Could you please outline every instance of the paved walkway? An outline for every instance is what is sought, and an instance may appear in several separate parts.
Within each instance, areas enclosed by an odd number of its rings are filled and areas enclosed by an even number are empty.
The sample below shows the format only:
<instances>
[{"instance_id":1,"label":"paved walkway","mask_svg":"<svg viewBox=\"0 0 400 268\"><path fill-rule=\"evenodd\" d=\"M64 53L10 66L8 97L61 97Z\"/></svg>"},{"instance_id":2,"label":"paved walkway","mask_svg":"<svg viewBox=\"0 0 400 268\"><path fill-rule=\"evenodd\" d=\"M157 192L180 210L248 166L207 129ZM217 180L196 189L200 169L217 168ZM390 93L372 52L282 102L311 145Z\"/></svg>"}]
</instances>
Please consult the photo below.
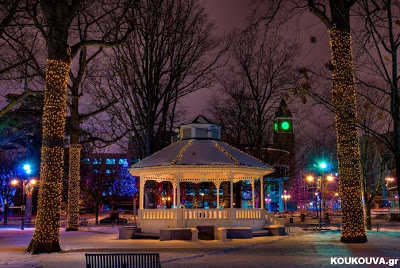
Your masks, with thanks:
<instances>
[{"instance_id":1,"label":"paved walkway","mask_svg":"<svg viewBox=\"0 0 400 268\"><path fill-rule=\"evenodd\" d=\"M343 244L339 242L340 233L336 231L317 233L306 233L297 228L295 233L285 237L260 237L247 240L235 240L224 243L216 241L202 241L195 243L187 241L130 240L117 240L117 228L95 228L89 231L75 232L61 232L61 245L63 253L32 255L23 253L30 241L33 230L0 230L0 267L66 267L70 268L85 267L84 252L160 252L162 267L291 267L296 266L321 267L330 266L330 256L349 257L355 256L364 257L370 256L375 257L400 258L400 232L368 233L369 242L365 244Z\"/></svg>"}]
</instances>

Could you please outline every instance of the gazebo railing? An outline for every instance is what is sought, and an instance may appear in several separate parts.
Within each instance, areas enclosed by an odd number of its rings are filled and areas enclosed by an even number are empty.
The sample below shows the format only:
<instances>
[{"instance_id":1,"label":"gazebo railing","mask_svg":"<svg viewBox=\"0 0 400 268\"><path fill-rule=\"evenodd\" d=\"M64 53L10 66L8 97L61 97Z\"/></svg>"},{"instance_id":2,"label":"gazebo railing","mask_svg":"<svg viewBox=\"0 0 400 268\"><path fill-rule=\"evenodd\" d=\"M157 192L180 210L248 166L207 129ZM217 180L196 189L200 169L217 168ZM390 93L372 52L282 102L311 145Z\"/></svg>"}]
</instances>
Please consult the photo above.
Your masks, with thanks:
<instances>
[{"instance_id":1,"label":"gazebo railing","mask_svg":"<svg viewBox=\"0 0 400 268\"><path fill-rule=\"evenodd\" d=\"M244 219L266 219L272 222L276 222L277 219L272 215L265 215L266 212L262 209L231 209L226 209L143 209L139 210L139 219L146 220L209 220Z\"/></svg>"},{"instance_id":2,"label":"gazebo railing","mask_svg":"<svg viewBox=\"0 0 400 268\"><path fill-rule=\"evenodd\" d=\"M171 220L176 219L176 209L161 210L159 209L141 209L143 210L139 210L139 219L148 220Z\"/></svg>"},{"instance_id":3,"label":"gazebo railing","mask_svg":"<svg viewBox=\"0 0 400 268\"><path fill-rule=\"evenodd\" d=\"M235 219L261 219L263 216L263 211L260 209L235 209Z\"/></svg>"},{"instance_id":4,"label":"gazebo railing","mask_svg":"<svg viewBox=\"0 0 400 268\"><path fill-rule=\"evenodd\" d=\"M184 212L184 219L187 220L209 219L228 219L228 209L185 209Z\"/></svg>"}]
</instances>

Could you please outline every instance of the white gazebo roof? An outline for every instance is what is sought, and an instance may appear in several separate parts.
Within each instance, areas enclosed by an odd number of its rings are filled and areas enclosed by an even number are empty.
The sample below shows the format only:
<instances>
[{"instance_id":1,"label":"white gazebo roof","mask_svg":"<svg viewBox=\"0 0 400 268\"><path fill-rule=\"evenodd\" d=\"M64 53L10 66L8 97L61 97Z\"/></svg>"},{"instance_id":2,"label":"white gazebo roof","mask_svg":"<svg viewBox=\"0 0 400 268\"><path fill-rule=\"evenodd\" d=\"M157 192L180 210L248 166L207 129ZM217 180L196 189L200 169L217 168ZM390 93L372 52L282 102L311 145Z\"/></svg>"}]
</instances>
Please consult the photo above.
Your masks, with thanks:
<instances>
[{"instance_id":1,"label":"white gazebo roof","mask_svg":"<svg viewBox=\"0 0 400 268\"><path fill-rule=\"evenodd\" d=\"M135 164L134 164L130 170L133 175L139 175L141 170L156 169L174 169L197 168L218 168L253 169L257 170L265 175L270 173L273 171L272 167L245 153L225 143L218 140L208 139L189 139L178 141Z\"/></svg>"},{"instance_id":2,"label":"white gazebo roof","mask_svg":"<svg viewBox=\"0 0 400 268\"><path fill-rule=\"evenodd\" d=\"M235 148L224 142L220 141L221 127L205 117L200 115L188 123L181 125L180 130L180 140L161 150L151 155L139 162L133 165L129 171L134 176L142 176L144 181L153 179L158 180L167 180L176 181L177 176L181 180L191 181L208 180L214 181L233 180L243 180L259 178L273 172L273 168L257 159Z\"/></svg>"}]
</instances>

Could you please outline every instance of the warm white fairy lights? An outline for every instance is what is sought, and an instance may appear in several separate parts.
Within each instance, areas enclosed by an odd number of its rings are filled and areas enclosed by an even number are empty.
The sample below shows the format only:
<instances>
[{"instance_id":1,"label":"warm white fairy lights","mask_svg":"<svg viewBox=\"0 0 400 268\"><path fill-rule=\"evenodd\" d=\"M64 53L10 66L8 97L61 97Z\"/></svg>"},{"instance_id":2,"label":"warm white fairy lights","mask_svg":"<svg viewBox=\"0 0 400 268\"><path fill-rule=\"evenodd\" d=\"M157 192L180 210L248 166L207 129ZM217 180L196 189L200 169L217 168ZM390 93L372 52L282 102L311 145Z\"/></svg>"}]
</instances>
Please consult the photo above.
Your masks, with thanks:
<instances>
[{"instance_id":1,"label":"warm white fairy lights","mask_svg":"<svg viewBox=\"0 0 400 268\"><path fill-rule=\"evenodd\" d=\"M37 253L60 251L59 241L60 211L64 156L64 145L67 87L68 76L70 69L70 64L59 60L47 60L45 98L44 102L43 119L42 145L41 154L40 182L36 228L31 243L26 252Z\"/></svg>"},{"instance_id":2,"label":"warm white fairy lights","mask_svg":"<svg viewBox=\"0 0 400 268\"><path fill-rule=\"evenodd\" d=\"M342 222L342 230L341 241L351 243L367 242L364 225L362 199L361 184L360 153L358 141L358 135L356 127L356 94L354 86L353 61L351 47L351 34L345 31L334 28L330 30L330 38L331 54L333 69L332 97L334 102L337 137L337 146L340 177L341 177L340 184L341 205L343 217Z\"/></svg>"},{"instance_id":3,"label":"warm white fairy lights","mask_svg":"<svg viewBox=\"0 0 400 268\"><path fill-rule=\"evenodd\" d=\"M79 207L80 185L80 164L81 144L74 144L69 146L69 169L68 192L68 212L67 231L77 231L79 227Z\"/></svg>"},{"instance_id":4,"label":"warm white fairy lights","mask_svg":"<svg viewBox=\"0 0 400 268\"><path fill-rule=\"evenodd\" d=\"M183 147L175 158L171 163L171 165L176 165L178 162L183 156L183 154L187 148L191 145L192 145L193 141L194 140L189 140L187 144Z\"/></svg>"},{"instance_id":5,"label":"warm white fairy lights","mask_svg":"<svg viewBox=\"0 0 400 268\"><path fill-rule=\"evenodd\" d=\"M235 158L223 148L215 141L213 139L213 142L214 146L222 152L230 159L234 162L235 165L240 165L239 161Z\"/></svg>"}]
</instances>

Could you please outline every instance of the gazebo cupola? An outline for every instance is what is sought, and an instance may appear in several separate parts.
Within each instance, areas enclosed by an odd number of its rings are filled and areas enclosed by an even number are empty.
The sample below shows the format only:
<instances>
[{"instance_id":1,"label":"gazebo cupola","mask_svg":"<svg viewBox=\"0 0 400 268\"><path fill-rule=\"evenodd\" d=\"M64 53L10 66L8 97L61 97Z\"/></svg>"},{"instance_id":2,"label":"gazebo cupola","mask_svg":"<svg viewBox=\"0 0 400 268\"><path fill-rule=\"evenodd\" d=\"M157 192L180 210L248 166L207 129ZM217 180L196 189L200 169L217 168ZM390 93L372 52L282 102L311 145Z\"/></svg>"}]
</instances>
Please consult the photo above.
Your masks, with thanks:
<instances>
[{"instance_id":1,"label":"gazebo cupola","mask_svg":"<svg viewBox=\"0 0 400 268\"><path fill-rule=\"evenodd\" d=\"M189 123L182 124L180 127L180 136L181 140L194 139L208 139L221 140L221 127L202 115L200 115L195 118Z\"/></svg>"}]
</instances>

